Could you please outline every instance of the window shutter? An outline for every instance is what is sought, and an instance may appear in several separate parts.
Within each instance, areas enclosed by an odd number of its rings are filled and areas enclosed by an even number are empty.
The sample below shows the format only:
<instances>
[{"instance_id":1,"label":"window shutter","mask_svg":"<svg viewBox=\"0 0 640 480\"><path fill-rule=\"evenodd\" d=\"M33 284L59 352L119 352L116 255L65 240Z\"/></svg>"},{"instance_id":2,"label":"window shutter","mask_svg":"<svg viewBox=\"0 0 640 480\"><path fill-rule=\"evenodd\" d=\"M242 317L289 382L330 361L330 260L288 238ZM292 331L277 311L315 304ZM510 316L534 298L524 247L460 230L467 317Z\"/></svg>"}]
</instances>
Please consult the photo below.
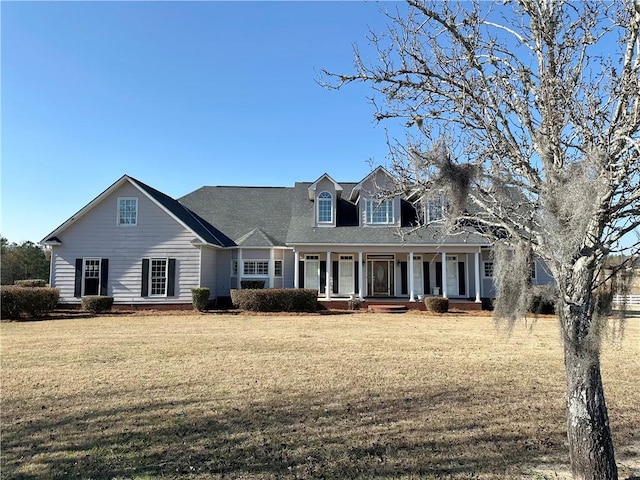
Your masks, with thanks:
<instances>
[{"instance_id":1,"label":"window shutter","mask_svg":"<svg viewBox=\"0 0 640 480\"><path fill-rule=\"evenodd\" d=\"M101 259L100 273L101 277L100 280L100 295L105 296L107 295L108 277L108 271L109 259Z\"/></svg>"},{"instance_id":2,"label":"window shutter","mask_svg":"<svg viewBox=\"0 0 640 480\"><path fill-rule=\"evenodd\" d=\"M431 294L430 278L429 263L430 262L423 262L423 275L424 293L427 294Z\"/></svg>"},{"instance_id":3,"label":"window shutter","mask_svg":"<svg viewBox=\"0 0 640 480\"><path fill-rule=\"evenodd\" d=\"M175 290L176 262L176 258L169 258L168 261L167 296L175 296Z\"/></svg>"},{"instance_id":4,"label":"window shutter","mask_svg":"<svg viewBox=\"0 0 640 480\"><path fill-rule=\"evenodd\" d=\"M436 287L440 288L441 294L442 292L442 262L436 262Z\"/></svg>"},{"instance_id":5,"label":"window shutter","mask_svg":"<svg viewBox=\"0 0 640 480\"><path fill-rule=\"evenodd\" d=\"M401 271L401 294L407 294L408 292L408 263L406 262L402 262L400 263Z\"/></svg>"},{"instance_id":6,"label":"window shutter","mask_svg":"<svg viewBox=\"0 0 640 480\"><path fill-rule=\"evenodd\" d=\"M338 261L334 261L332 262L333 266L333 286L332 290L335 294L339 293L339 263Z\"/></svg>"},{"instance_id":7,"label":"window shutter","mask_svg":"<svg viewBox=\"0 0 640 480\"><path fill-rule=\"evenodd\" d=\"M354 292L359 293L359 265L358 261L354 261Z\"/></svg>"},{"instance_id":8,"label":"window shutter","mask_svg":"<svg viewBox=\"0 0 640 480\"><path fill-rule=\"evenodd\" d=\"M301 260L299 261L298 282L299 288L304 288L305 272L305 262Z\"/></svg>"},{"instance_id":9,"label":"window shutter","mask_svg":"<svg viewBox=\"0 0 640 480\"><path fill-rule=\"evenodd\" d=\"M75 260L75 270L74 293L74 297L80 298L82 293L82 279L83 259L79 258Z\"/></svg>"},{"instance_id":10,"label":"window shutter","mask_svg":"<svg viewBox=\"0 0 640 480\"><path fill-rule=\"evenodd\" d=\"M149 288L149 259L143 259L142 264L141 295L143 297L147 297Z\"/></svg>"},{"instance_id":11,"label":"window shutter","mask_svg":"<svg viewBox=\"0 0 640 480\"><path fill-rule=\"evenodd\" d=\"M465 263L463 262L458 262L458 277L459 285L458 287L459 291L459 295L466 295L466 291L465 268Z\"/></svg>"},{"instance_id":12,"label":"window shutter","mask_svg":"<svg viewBox=\"0 0 640 480\"><path fill-rule=\"evenodd\" d=\"M320 261L320 293L326 293L326 284L327 266L327 262L325 261Z\"/></svg>"}]
</instances>

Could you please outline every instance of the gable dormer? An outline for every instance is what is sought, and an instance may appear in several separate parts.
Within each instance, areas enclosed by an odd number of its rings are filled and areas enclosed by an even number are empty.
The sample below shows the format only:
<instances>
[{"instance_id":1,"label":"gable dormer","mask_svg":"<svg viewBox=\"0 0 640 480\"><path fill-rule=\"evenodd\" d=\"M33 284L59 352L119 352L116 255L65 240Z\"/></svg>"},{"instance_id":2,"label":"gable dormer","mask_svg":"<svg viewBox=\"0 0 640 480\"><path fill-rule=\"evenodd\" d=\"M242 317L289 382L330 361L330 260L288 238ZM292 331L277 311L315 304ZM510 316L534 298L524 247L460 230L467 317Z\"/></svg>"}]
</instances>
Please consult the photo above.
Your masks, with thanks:
<instances>
[{"instance_id":1,"label":"gable dormer","mask_svg":"<svg viewBox=\"0 0 640 480\"><path fill-rule=\"evenodd\" d=\"M314 225L321 227L336 227L337 201L341 196L343 190L342 186L333 180L329 175L325 173L308 188L308 199L314 202Z\"/></svg>"},{"instance_id":2,"label":"gable dormer","mask_svg":"<svg viewBox=\"0 0 640 480\"><path fill-rule=\"evenodd\" d=\"M394 196L390 196L390 192L394 191L395 182L392 176L387 170L382 167L378 167L353 188L350 195L349 200L359 205L358 206L361 226L400 226L401 222L401 199L399 195Z\"/></svg>"}]
</instances>

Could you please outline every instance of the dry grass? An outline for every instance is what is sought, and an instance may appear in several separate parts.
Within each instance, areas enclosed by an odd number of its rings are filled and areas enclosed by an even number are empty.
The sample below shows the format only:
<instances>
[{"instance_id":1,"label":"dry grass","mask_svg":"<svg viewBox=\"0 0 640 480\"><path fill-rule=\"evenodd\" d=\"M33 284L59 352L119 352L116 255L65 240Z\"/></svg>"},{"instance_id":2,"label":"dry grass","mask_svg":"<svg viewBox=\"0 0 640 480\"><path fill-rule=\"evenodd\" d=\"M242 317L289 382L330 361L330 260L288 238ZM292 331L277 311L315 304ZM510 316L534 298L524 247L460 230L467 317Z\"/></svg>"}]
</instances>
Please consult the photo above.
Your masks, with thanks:
<instances>
[{"instance_id":1,"label":"dry grass","mask_svg":"<svg viewBox=\"0 0 640 480\"><path fill-rule=\"evenodd\" d=\"M57 478L190 478L322 478L467 479L558 478L554 472L566 464L563 376L562 358L555 319L540 319L531 331L521 325L509 337L495 330L491 319L460 316L429 317L417 312L402 315L286 316L253 317L186 314L182 316L113 316L84 319L2 324L2 477L6 479ZM603 374L622 479L636 474L639 441L640 395L638 387L640 328L638 318L629 320L623 340L604 342Z\"/></svg>"}]
</instances>

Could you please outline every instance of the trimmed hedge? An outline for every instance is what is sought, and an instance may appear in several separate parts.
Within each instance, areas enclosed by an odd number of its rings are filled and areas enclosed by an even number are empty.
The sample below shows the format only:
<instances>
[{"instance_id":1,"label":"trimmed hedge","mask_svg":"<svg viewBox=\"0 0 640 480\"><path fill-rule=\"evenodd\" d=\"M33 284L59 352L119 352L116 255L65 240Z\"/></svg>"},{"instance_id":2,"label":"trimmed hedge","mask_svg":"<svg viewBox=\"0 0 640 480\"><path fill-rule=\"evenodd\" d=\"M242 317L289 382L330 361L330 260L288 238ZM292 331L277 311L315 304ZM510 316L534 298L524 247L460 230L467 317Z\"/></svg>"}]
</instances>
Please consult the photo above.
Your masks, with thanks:
<instances>
[{"instance_id":1,"label":"trimmed hedge","mask_svg":"<svg viewBox=\"0 0 640 480\"><path fill-rule=\"evenodd\" d=\"M112 296L89 295L81 298L81 309L95 314L111 310L114 300Z\"/></svg>"},{"instance_id":2,"label":"trimmed hedge","mask_svg":"<svg viewBox=\"0 0 640 480\"><path fill-rule=\"evenodd\" d=\"M14 285L22 287L47 287L47 281L43 279L26 279L22 280L15 280Z\"/></svg>"},{"instance_id":3,"label":"trimmed hedge","mask_svg":"<svg viewBox=\"0 0 640 480\"><path fill-rule=\"evenodd\" d=\"M210 293L210 288L191 288L192 296L192 302L194 310L202 312L206 310L208 306Z\"/></svg>"},{"instance_id":4,"label":"trimmed hedge","mask_svg":"<svg viewBox=\"0 0 640 480\"><path fill-rule=\"evenodd\" d=\"M318 310L317 294L317 290L307 289L231 289L231 299L235 308L251 311L264 312L314 312Z\"/></svg>"},{"instance_id":5,"label":"trimmed hedge","mask_svg":"<svg viewBox=\"0 0 640 480\"><path fill-rule=\"evenodd\" d=\"M56 308L59 297L59 290L55 288L43 287L28 287L13 285L15 286L4 286L0 287L0 298L1 310L0 314L3 319L19 319L22 314L35 318L45 315L51 312Z\"/></svg>"},{"instance_id":6,"label":"trimmed hedge","mask_svg":"<svg viewBox=\"0 0 640 480\"><path fill-rule=\"evenodd\" d=\"M263 280L241 280L241 288L244 289L263 289L265 285L265 281Z\"/></svg>"},{"instance_id":7,"label":"trimmed hedge","mask_svg":"<svg viewBox=\"0 0 640 480\"><path fill-rule=\"evenodd\" d=\"M449 301L447 298L439 297L426 297L424 300L425 306L428 311L436 313L444 313L448 312L449 306Z\"/></svg>"}]
</instances>

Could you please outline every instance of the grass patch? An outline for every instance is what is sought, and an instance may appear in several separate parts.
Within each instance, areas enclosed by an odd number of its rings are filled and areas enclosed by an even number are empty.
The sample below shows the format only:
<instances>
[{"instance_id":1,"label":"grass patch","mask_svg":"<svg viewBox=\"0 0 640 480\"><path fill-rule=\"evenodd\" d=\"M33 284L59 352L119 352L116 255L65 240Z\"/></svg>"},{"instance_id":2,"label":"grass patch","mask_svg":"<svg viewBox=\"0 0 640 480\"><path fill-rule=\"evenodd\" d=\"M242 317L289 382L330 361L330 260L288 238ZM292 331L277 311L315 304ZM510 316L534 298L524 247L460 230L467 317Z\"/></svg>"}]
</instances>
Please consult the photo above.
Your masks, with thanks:
<instances>
[{"instance_id":1,"label":"grass patch","mask_svg":"<svg viewBox=\"0 0 640 480\"><path fill-rule=\"evenodd\" d=\"M563 362L556 319L541 318L532 330L518 326L510 337L496 331L490 318L444 316L433 318L418 314L321 316L167 315L151 316L129 315L55 321L2 324L2 477L8 479L62 478L125 479L283 478L478 479L546 478L535 469L566 464ZM640 331L638 319L630 319L623 340L605 342L602 362L606 393L622 479L633 474L624 462L637 451L640 408L637 374L640 369Z\"/></svg>"}]
</instances>

